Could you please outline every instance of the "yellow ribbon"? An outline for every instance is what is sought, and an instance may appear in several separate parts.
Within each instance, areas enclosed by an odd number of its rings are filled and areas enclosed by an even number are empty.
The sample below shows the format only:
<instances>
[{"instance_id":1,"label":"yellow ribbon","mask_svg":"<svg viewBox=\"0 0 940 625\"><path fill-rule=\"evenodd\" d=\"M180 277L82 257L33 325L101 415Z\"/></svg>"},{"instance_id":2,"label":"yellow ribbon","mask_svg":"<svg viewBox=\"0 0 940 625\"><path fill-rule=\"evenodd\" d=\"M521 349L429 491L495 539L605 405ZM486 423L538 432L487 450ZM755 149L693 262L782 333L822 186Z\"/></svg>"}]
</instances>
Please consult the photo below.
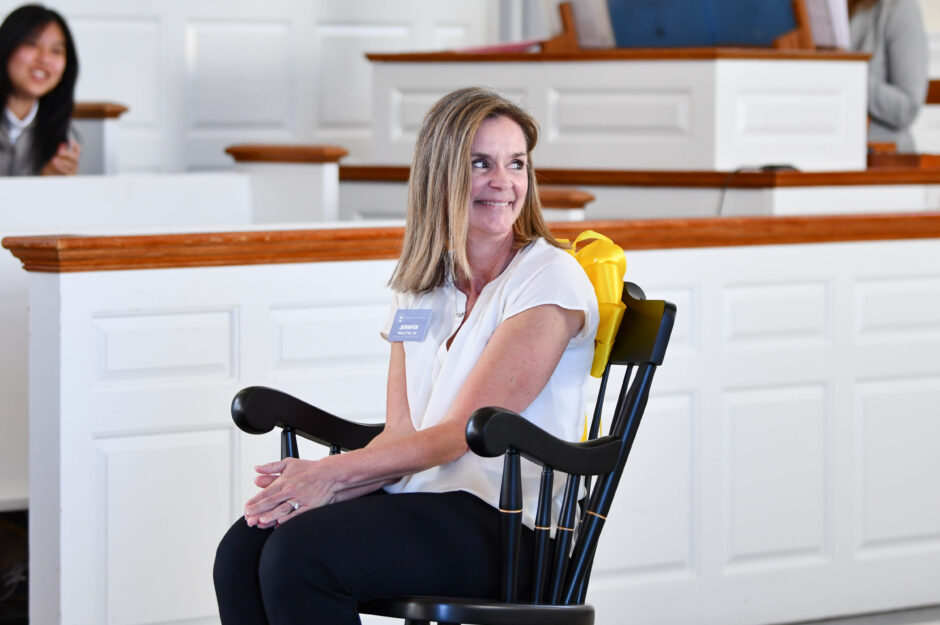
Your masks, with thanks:
<instances>
[{"instance_id":1,"label":"yellow ribbon","mask_svg":"<svg viewBox=\"0 0 940 625\"><path fill-rule=\"evenodd\" d=\"M592 230L586 230L578 235L569 251L581 265L592 283L597 297L599 310L599 325L595 341L595 349L591 375L598 378L603 375L613 344L618 329L626 308L621 299L626 265L624 251L607 237ZM579 244L586 241L590 242L579 248Z\"/></svg>"}]
</instances>

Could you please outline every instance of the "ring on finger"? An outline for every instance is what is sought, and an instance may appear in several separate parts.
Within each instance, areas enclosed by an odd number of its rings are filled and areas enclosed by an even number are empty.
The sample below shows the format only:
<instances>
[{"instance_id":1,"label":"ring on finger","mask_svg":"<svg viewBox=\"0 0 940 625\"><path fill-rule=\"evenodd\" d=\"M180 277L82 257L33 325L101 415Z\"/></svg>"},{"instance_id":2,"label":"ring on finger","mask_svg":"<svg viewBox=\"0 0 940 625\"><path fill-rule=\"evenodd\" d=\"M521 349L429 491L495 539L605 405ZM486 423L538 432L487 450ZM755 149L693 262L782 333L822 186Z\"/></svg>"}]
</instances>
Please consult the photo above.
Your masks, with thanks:
<instances>
[{"instance_id":1,"label":"ring on finger","mask_svg":"<svg viewBox=\"0 0 940 625\"><path fill-rule=\"evenodd\" d=\"M286 503L292 508L292 512L297 511L300 506L296 501L290 500L288 500L284 503Z\"/></svg>"}]
</instances>

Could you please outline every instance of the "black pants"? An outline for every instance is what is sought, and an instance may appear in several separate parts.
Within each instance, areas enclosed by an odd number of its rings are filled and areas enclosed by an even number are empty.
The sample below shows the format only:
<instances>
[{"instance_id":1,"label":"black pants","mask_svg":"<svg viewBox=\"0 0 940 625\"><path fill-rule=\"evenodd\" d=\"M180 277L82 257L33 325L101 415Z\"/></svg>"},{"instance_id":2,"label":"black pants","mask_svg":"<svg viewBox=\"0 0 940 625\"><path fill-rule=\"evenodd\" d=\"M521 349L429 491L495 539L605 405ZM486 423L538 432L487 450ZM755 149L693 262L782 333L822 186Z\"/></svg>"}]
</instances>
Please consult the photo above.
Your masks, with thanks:
<instances>
[{"instance_id":1,"label":"black pants","mask_svg":"<svg viewBox=\"0 0 940 625\"><path fill-rule=\"evenodd\" d=\"M373 599L409 595L434 595L497 598L500 580L499 512L475 496L463 492L396 494L380 493L307 511L276 529L263 530L247 526L242 518L233 525L218 546L214 570L214 580L222 623L226 625L244 624L261 625L316 624L339 625L360 623L356 604ZM521 558L520 588L528 588L532 547L532 532L524 527Z\"/></svg>"}]
</instances>

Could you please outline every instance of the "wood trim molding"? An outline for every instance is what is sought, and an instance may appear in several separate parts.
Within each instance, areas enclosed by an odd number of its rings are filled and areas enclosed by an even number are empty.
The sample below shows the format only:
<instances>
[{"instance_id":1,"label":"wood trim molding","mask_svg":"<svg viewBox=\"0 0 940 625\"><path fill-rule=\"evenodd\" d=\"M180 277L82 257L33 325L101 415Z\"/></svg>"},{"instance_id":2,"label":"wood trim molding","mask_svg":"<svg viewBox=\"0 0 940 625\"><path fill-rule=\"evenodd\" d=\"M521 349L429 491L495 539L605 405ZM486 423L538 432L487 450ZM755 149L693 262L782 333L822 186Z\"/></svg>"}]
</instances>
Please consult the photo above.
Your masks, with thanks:
<instances>
[{"instance_id":1,"label":"wood trim molding","mask_svg":"<svg viewBox=\"0 0 940 625\"><path fill-rule=\"evenodd\" d=\"M537 179L543 185L664 187L707 188L756 188L923 184L940 184L940 169L933 167L934 160L919 158L915 166L906 166L899 161L889 166L872 168L860 171L816 172L764 171L725 172L718 171L586 170L543 168L537 169ZM408 182L409 166L341 165L339 175L340 181L381 182Z\"/></svg>"},{"instance_id":2,"label":"wood trim molding","mask_svg":"<svg viewBox=\"0 0 940 625\"><path fill-rule=\"evenodd\" d=\"M795 60L818 61L845 61L866 62L870 56L864 53L822 50L788 50L769 48L664 48L660 49L632 48L614 48L610 49L581 49L569 52L520 52L498 53L465 52L455 51L396 53L366 53L366 58L372 62L403 63L455 63L478 62L572 62L595 61L663 61L690 60Z\"/></svg>"},{"instance_id":3,"label":"wood trim molding","mask_svg":"<svg viewBox=\"0 0 940 625\"><path fill-rule=\"evenodd\" d=\"M940 80L931 80L928 86L928 90L926 98L926 104L931 105L936 105L940 104Z\"/></svg>"},{"instance_id":4,"label":"wood trim molding","mask_svg":"<svg viewBox=\"0 0 940 625\"><path fill-rule=\"evenodd\" d=\"M226 147L225 152L232 156L236 162L242 163L249 162L313 163L335 163L348 154L347 149L332 145L302 145L280 144L239 144Z\"/></svg>"},{"instance_id":5,"label":"wood trim molding","mask_svg":"<svg viewBox=\"0 0 940 625\"><path fill-rule=\"evenodd\" d=\"M407 182L410 174L410 166L406 165L341 165L339 169L339 180L342 182Z\"/></svg>"},{"instance_id":6,"label":"wood trim molding","mask_svg":"<svg viewBox=\"0 0 940 625\"><path fill-rule=\"evenodd\" d=\"M545 185L538 186L540 203L544 208L568 210L584 209L586 205L595 199L594 195L586 191L572 187L561 187Z\"/></svg>"},{"instance_id":7,"label":"wood trim molding","mask_svg":"<svg viewBox=\"0 0 940 625\"><path fill-rule=\"evenodd\" d=\"M115 119L119 117L129 110L127 106L111 102L76 102L73 109L72 119Z\"/></svg>"},{"instance_id":8,"label":"wood trim molding","mask_svg":"<svg viewBox=\"0 0 940 625\"><path fill-rule=\"evenodd\" d=\"M402 227L353 228L120 236L17 236L4 238L1 244L21 260L27 271L62 273L71 272L361 260L394 259L399 255L403 233ZM940 238L940 213L910 213L820 216L709 218L654 220L620 220L552 223L551 228L556 237L572 239L583 230L592 229L605 234L626 250L660 249L795 244L903 239Z\"/></svg>"}]
</instances>

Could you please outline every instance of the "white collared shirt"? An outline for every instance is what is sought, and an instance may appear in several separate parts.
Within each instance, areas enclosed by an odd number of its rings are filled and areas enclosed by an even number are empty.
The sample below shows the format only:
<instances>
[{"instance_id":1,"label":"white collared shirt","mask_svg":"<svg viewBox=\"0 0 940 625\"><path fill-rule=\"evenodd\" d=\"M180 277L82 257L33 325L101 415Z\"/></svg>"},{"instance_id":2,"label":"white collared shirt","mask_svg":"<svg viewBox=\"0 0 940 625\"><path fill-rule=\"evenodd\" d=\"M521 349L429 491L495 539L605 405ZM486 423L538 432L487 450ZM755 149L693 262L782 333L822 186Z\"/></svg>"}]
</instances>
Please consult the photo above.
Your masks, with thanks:
<instances>
[{"instance_id":1,"label":"white collared shirt","mask_svg":"<svg viewBox=\"0 0 940 625\"><path fill-rule=\"evenodd\" d=\"M430 309L431 317L424 341L405 341L407 398L415 430L425 429L441 422L499 324L510 317L540 305L554 304L566 309L582 311L586 317L582 329L569 343L555 371L542 391L521 414L560 439L578 441L585 412L585 385L592 361L598 320L598 307L594 290L584 271L571 255L539 239L518 252L502 274L485 286L467 319L463 321L467 297L451 283L424 294L396 293L383 334L387 338L398 309ZM498 508L503 458L482 458L469 451L453 462L410 475L385 488L389 492L430 492L467 491ZM534 526L540 468L523 459L524 524ZM565 481L556 475L555 486L555 507L559 507ZM460 328L448 350L445 342Z\"/></svg>"},{"instance_id":2,"label":"white collared shirt","mask_svg":"<svg viewBox=\"0 0 940 625\"><path fill-rule=\"evenodd\" d=\"M33 122L38 112L39 104L37 99L24 119L20 119L7 108L4 109L10 144L15 145L18 139L26 128Z\"/></svg>"}]
</instances>

